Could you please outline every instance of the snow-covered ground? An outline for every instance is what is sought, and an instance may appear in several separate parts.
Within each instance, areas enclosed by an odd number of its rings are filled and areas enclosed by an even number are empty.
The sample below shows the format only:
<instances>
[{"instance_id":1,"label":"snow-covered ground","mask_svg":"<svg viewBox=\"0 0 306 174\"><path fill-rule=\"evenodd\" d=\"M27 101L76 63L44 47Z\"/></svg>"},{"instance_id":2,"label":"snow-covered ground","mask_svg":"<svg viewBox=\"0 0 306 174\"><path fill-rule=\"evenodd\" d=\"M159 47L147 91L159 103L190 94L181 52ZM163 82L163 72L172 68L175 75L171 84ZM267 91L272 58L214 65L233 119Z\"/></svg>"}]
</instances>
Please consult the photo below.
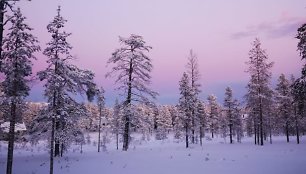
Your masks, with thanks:
<instances>
[{"instance_id":1,"label":"snow-covered ground","mask_svg":"<svg viewBox=\"0 0 306 174\"><path fill-rule=\"evenodd\" d=\"M163 141L158 141L153 138L149 141L140 141L141 138L134 139L130 147L129 151L125 152L115 149L115 145L111 143L106 144L106 149L98 154L97 149L97 144L94 137L89 144L83 146L83 153L80 153L80 145L73 145L65 156L61 158L56 158L54 169L56 174L62 174L66 173L77 174L155 174L185 174L196 173L219 174L299 174L306 174L306 137L304 136L301 144L297 145L292 136L292 142L288 143L285 142L285 137L274 137L274 141L272 145L267 142L263 147L254 145L252 138L243 139L242 143L229 144L219 137L213 140L205 140L202 147L198 144L193 145L188 149L184 148L184 142L177 142L171 138ZM14 163L13 170L15 174L44 174L49 172L49 158L47 148L42 142L38 145L33 147L28 144L24 145L18 143L14 155ZM6 163L7 144L0 141L0 173L5 173Z\"/></svg>"}]
</instances>

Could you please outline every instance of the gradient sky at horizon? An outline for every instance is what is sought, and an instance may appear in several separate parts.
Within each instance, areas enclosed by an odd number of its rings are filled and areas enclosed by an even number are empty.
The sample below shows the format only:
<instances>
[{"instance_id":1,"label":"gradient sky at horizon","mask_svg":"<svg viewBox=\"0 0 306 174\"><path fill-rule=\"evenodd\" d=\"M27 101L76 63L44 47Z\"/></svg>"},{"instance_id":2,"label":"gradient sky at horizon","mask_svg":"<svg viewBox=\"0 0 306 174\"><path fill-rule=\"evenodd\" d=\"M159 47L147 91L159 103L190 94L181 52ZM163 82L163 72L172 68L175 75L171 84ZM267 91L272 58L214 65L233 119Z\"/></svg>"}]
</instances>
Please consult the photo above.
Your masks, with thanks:
<instances>
[{"instance_id":1,"label":"gradient sky at horizon","mask_svg":"<svg viewBox=\"0 0 306 174\"><path fill-rule=\"evenodd\" d=\"M27 18L27 22L34 28L33 34L39 38L43 50L50 39L46 27L56 14L57 5L62 6L62 14L67 21L65 30L72 33L69 41L73 47L72 54L78 58L74 63L82 68L91 69L96 75L95 82L106 89L106 98L108 106L112 104L116 95L113 79L105 79L104 74L110 70L106 65L107 60L115 49L120 47L118 36L128 37L131 33L143 36L148 45L154 48L147 54L152 58L154 67L152 74L152 89L160 93L157 102L163 104L172 104L177 103L179 96L178 83L184 71L186 71L187 57L191 48L197 54L201 76L202 91L201 99L206 100L207 95L214 93L222 103L226 86L231 86L236 97L241 99L245 92L245 87L249 77L245 71L248 67L244 64L248 59L248 52L255 37L259 37L269 56L270 61L275 61L272 71L274 84L280 73L289 74L299 75L302 63L296 48L297 41L294 37L297 29L301 24L306 22L306 2L299 0L234 0L230 1L224 0L154 0L150 1L140 0L92 0L88 1L64 0L34 0L30 2L20 1L17 5ZM32 85L32 90L28 100L43 101L42 83L37 82ZM34 72L44 69L46 65L44 56L40 53L36 55L39 60L34 63Z\"/></svg>"}]
</instances>

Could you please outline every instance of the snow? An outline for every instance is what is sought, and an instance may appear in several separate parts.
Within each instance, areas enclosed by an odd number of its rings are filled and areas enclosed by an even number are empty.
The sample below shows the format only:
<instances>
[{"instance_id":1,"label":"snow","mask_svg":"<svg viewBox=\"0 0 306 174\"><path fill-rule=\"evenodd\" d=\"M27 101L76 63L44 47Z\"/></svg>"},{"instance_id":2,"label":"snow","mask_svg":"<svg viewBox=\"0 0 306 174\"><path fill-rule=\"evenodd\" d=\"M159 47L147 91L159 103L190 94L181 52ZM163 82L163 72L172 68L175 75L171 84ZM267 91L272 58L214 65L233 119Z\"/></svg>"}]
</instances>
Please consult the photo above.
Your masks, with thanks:
<instances>
[{"instance_id":1,"label":"snow","mask_svg":"<svg viewBox=\"0 0 306 174\"><path fill-rule=\"evenodd\" d=\"M16 123L15 126L15 132L20 131L25 131L27 130L25 124L23 123ZM4 130L2 131L7 133L9 132L10 122L5 122L1 124L0 125L0 129Z\"/></svg>"},{"instance_id":2,"label":"snow","mask_svg":"<svg viewBox=\"0 0 306 174\"><path fill-rule=\"evenodd\" d=\"M115 142L107 143L106 148L103 152L98 153L96 141L97 134L91 134L92 138L91 143L83 146L83 153L80 153L80 145L73 145L65 156L61 158L56 158L54 169L56 174L72 173L73 174L96 174L100 173L113 174L177 174L198 173L221 174L241 174L245 173L252 174L304 174L306 170L306 136L302 137L302 143L298 145L294 142L294 136L291 143L285 143L285 137L274 137L274 141L272 145L267 143L263 146L254 146L252 138L243 139L242 143L229 144L222 138L216 138L212 140L205 139L202 147L198 144L191 145L191 148L186 149L184 142L179 142L171 137L162 141L158 141L153 138L149 141L141 141L141 136L131 135L135 137L127 152L115 149ZM14 156L14 165L13 170L15 174L33 174L48 173L49 165L49 156L46 150L46 142L41 142L36 146L32 147L28 144L17 144ZM5 173L7 146L6 142L0 142L0 173Z\"/></svg>"}]
</instances>

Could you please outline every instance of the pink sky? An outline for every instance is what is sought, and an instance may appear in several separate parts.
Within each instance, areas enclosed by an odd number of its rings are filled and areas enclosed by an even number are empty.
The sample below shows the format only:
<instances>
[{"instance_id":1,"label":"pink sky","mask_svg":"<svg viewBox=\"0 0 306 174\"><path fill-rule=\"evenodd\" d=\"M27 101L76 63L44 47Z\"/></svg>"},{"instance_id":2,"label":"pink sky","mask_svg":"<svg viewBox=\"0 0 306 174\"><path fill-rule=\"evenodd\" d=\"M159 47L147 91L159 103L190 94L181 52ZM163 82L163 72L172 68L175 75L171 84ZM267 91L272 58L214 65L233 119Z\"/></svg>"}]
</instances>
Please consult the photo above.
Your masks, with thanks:
<instances>
[{"instance_id":1,"label":"pink sky","mask_svg":"<svg viewBox=\"0 0 306 174\"><path fill-rule=\"evenodd\" d=\"M106 97L110 97L109 101L113 101L113 80L104 78L105 73L109 70L106 66L106 62L114 50L119 47L118 36L127 37L131 34L142 35L147 43L154 48L148 55L152 58L154 67L153 73L152 88L160 94L158 103L176 103L179 97L178 82L186 68L187 58L190 48L198 55L200 70L202 77L201 81L203 93L201 97L206 100L207 94L215 93L222 102L225 86L231 86L239 98L244 95L244 90L249 76L244 72L247 67L245 63L248 58L248 52L255 37L259 37L271 60L275 62L273 69L273 79L277 78L281 73L299 75L302 63L296 50L297 41L294 37L298 26L306 21L306 2L299 0L210 0L155 0L151 1L137 0L113 0L109 1L103 0L78 1L74 0L34 0L30 2L17 3L28 19L28 23L35 29L34 34L40 39L43 50L50 39L45 26L52 20L56 13L57 5L62 5L62 15L69 21L66 25L66 31L71 32L70 42L74 48L72 52L79 59L74 63L83 68L89 69L96 73L96 82L107 90ZM29 99L37 101L42 100L41 84L35 84ZM39 60L35 64L35 71L45 68L45 57L38 53Z\"/></svg>"}]
</instances>

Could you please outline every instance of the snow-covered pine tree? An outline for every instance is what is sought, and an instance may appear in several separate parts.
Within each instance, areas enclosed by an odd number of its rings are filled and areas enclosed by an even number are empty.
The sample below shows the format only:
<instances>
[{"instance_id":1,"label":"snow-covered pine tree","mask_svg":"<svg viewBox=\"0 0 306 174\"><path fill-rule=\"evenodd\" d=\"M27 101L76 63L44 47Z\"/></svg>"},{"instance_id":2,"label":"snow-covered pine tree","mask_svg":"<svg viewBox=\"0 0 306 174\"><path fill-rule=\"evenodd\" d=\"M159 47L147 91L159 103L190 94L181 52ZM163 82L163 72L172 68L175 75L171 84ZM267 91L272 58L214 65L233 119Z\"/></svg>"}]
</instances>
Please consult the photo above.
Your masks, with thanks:
<instances>
[{"instance_id":1,"label":"snow-covered pine tree","mask_svg":"<svg viewBox=\"0 0 306 174\"><path fill-rule=\"evenodd\" d=\"M241 140L243 136L243 130L242 115L241 108L238 100L236 99L234 99L233 104L233 109L234 107L233 114L233 130L236 135L237 139L237 142L241 142Z\"/></svg>"},{"instance_id":2,"label":"snow-covered pine tree","mask_svg":"<svg viewBox=\"0 0 306 174\"><path fill-rule=\"evenodd\" d=\"M3 48L3 37L4 27L8 22L10 19L9 17L5 22L4 19L5 14L8 10L6 9L10 9L13 13L14 11L14 6L16 2L21 1L19 0L0 0L0 45L0 71L1 71L3 64L2 65L3 58L2 54Z\"/></svg>"},{"instance_id":3,"label":"snow-covered pine tree","mask_svg":"<svg viewBox=\"0 0 306 174\"><path fill-rule=\"evenodd\" d=\"M199 132L200 144L202 147L202 140L205 134L204 133L206 125L206 121L207 115L206 116L205 106L203 102L199 100L198 101L196 107L197 112L197 116L196 116L199 120Z\"/></svg>"},{"instance_id":4,"label":"snow-covered pine tree","mask_svg":"<svg viewBox=\"0 0 306 174\"><path fill-rule=\"evenodd\" d=\"M181 119L182 117L182 113L180 112L179 105L175 106L172 106L170 110L171 115L172 119L172 122L174 134L174 138L177 139L181 139L183 126L183 123Z\"/></svg>"},{"instance_id":5,"label":"snow-covered pine tree","mask_svg":"<svg viewBox=\"0 0 306 174\"><path fill-rule=\"evenodd\" d=\"M218 115L218 132L224 140L226 143L226 138L228 134L229 130L229 125L227 115L223 112L221 111Z\"/></svg>"},{"instance_id":6,"label":"snow-covered pine tree","mask_svg":"<svg viewBox=\"0 0 306 174\"><path fill-rule=\"evenodd\" d=\"M273 61L272 63L268 62L268 57L265 50L261 48L261 42L257 37L252 44L252 48L249 52L249 61L245 62L249 66L247 71L250 75L250 81L248 82L247 89L246 100L248 109L252 112L251 116L253 116L254 123L255 127L255 135L257 132L257 138L260 139L260 145L263 145L264 133L264 117L267 113L263 103L269 103L265 101L272 99L268 96L272 94L272 90L270 87L270 81L272 74L270 70L273 65Z\"/></svg>"},{"instance_id":7,"label":"snow-covered pine tree","mask_svg":"<svg viewBox=\"0 0 306 174\"><path fill-rule=\"evenodd\" d=\"M299 101L295 99L299 98L295 95L294 86L296 80L294 76L295 75L291 75L290 78L290 93L292 101L292 109L294 120L294 124L296 136L297 145L298 144L300 143L300 129L302 124L302 117L298 114L299 106L298 108Z\"/></svg>"},{"instance_id":8,"label":"snow-covered pine tree","mask_svg":"<svg viewBox=\"0 0 306 174\"><path fill-rule=\"evenodd\" d=\"M292 104L290 87L290 83L288 79L286 78L284 74L281 74L279 78L278 77L278 81L276 89L276 93L275 97L277 108L277 115L279 115L282 123L282 125L284 128L287 142L289 142L289 131L290 131L293 120L292 109Z\"/></svg>"},{"instance_id":9,"label":"snow-covered pine tree","mask_svg":"<svg viewBox=\"0 0 306 174\"><path fill-rule=\"evenodd\" d=\"M197 116L200 114L197 114L197 106L196 106L198 102L198 96L201 91L200 89L201 85L199 82L200 78L200 75L198 61L196 54L194 53L192 49L191 48L190 53L188 59L187 68L187 72L190 78L191 86L194 92L193 93L194 97L193 95L194 101L191 103L193 104L192 109L192 116L191 131L192 135L191 139L191 143L195 143L195 133L196 127L199 125L196 123L199 123L199 119Z\"/></svg>"},{"instance_id":10,"label":"snow-covered pine tree","mask_svg":"<svg viewBox=\"0 0 306 174\"><path fill-rule=\"evenodd\" d=\"M297 78L293 84L292 87L292 92L297 109L296 114L297 114L297 118L300 117L300 119L305 121L306 119L305 112L306 114L306 23L304 23L298 28L297 32L298 32L296 37L299 41L297 46L302 60L302 64L301 77ZM299 143L299 140L296 141Z\"/></svg>"},{"instance_id":11,"label":"snow-covered pine tree","mask_svg":"<svg viewBox=\"0 0 306 174\"><path fill-rule=\"evenodd\" d=\"M179 83L180 87L179 88L180 92L179 105L179 109L181 113L180 116L185 130L185 134L186 148L190 147L189 146L189 135L190 127L192 123L192 109L194 100L193 99L194 93L193 95L193 90L190 84L190 80L188 75L184 71L182 78Z\"/></svg>"},{"instance_id":12,"label":"snow-covered pine tree","mask_svg":"<svg viewBox=\"0 0 306 174\"><path fill-rule=\"evenodd\" d=\"M81 116L86 115L86 108L82 105L76 102L73 97L78 94L86 94L89 100L92 100L96 92L96 86L93 81L94 75L90 70L81 70L76 66L69 63L70 60L74 58L70 53L72 47L68 42L68 37L72 34L63 31L66 21L60 14L61 10L58 6L57 14L51 22L47 26L47 30L52 36L51 41L47 43L47 47L44 51L43 54L48 57L48 66L45 70L38 72L39 79L45 81L45 92L44 94L48 100L49 105L47 115L45 115L45 120L51 122L50 155L50 174L53 174L53 156L60 156L60 150L62 151L72 142L67 140L73 138L76 132L81 133L75 123L79 120Z\"/></svg>"},{"instance_id":13,"label":"snow-covered pine tree","mask_svg":"<svg viewBox=\"0 0 306 174\"><path fill-rule=\"evenodd\" d=\"M172 119L170 111L168 106L166 105L159 107L159 113L157 117L156 124L157 122L156 139L158 140L162 140L166 139L168 134L172 127Z\"/></svg>"},{"instance_id":14,"label":"snow-covered pine tree","mask_svg":"<svg viewBox=\"0 0 306 174\"><path fill-rule=\"evenodd\" d=\"M17 114L17 110L23 109L18 107L23 101L25 97L29 95L30 89L28 85L29 80L28 77L32 75L32 63L31 59L36 59L33 53L41 50L40 49L37 38L32 35L31 32L33 29L29 27L29 25L25 23L26 18L22 14L19 8L14 12L13 16L9 17L9 21L11 25L7 32L9 32L3 40L3 47L2 60L3 66L0 71L5 74L5 78L2 83L4 94L7 101L10 105L10 115L9 122L10 120L9 135L8 151L7 160L7 174L12 174L13 155L15 135L15 126Z\"/></svg>"},{"instance_id":15,"label":"snow-covered pine tree","mask_svg":"<svg viewBox=\"0 0 306 174\"><path fill-rule=\"evenodd\" d=\"M209 95L207 99L208 101L208 105L207 105L209 112L208 110L207 123L208 129L210 130L212 137L213 139L214 137L214 133L216 133L218 132L219 124L218 126L219 120L219 116L218 105L216 96L212 95Z\"/></svg>"},{"instance_id":16,"label":"snow-covered pine tree","mask_svg":"<svg viewBox=\"0 0 306 174\"><path fill-rule=\"evenodd\" d=\"M132 116L130 120L132 129L132 131L134 131L142 134L142 140L149 139L149 135L151 130L152 130L154 122L154 114L152 106L150 106L143 104L138 104L133 106L133 108L134 108L131 116Z\"/></svg>"},{"instance_id":17,"label":"snow-covered pine tree","mask_svg":"<svg viewBox=\"0 0 306 174\"><path fill-rule=\"evenodd\" d=\"M149 51L153 47L145 45L146 43L141 36L136 35L132 35L128 38L119 37L119 41L124 45L113 53L112 52L112 57L108 60L107 64L115 64L115 65L110 72L106 74L106 77L118 76L115 82L119 85L117 89L121 91L121 95L127 99L123 102L124 116L124 122L123 145L123 150L126 151L128 150L130 131L129 133L130 126L131 108L135 101L137 102L150 105L152 103L148 97L155 99L157 93L148 88L149 83L150 85L151 79L150 73L153 67L151 60L148 56L144 54L144 51Z\"/></svg>"},{"instance_id":18,"label":"snow-covered pine tree","mask_svg":"<svg viewBox=\"0 0 306 174\"><path fill-rule=\"evenodd\" d=\"M235 111L234 102L233 93L231 88L230 87L226 87L225 92L224 105L223 103L224 108L223 109L225 112L226 118L228 125L229 129L230 143L231 145L233 142L233 136L234 118L234 109Z\"/></svg>"},{"instance_id":19,"label":"snow-covered pine tree","mask_svg":"<svg viewBox=\"0 0 306 174\"><path fill-rule=\"evenodd\" d=\"M103 112L105 105L105 101L104 94L105 92L102 86L97 92L97 104L99 112L99 117L98 132L98 152L100 152L100 147L101 143L100 138L101 140L101 124L103 113Z\"/></svg>"},{"instance_id":20,"label":"snow-covered pine tree","mask_svg":"<svg viewBox=\"0 0 306 174\"><path fill-rule=\"evenodd\" d=\"M113 116L111 120L111 124L112 130L115 135L116 139L116 147L118 151L119 147L119 136L122 130L122 116L121 107L117 98L116 97L115 103L113 109L113 113L112 117Z\"/></svg>"}]
</instances>

